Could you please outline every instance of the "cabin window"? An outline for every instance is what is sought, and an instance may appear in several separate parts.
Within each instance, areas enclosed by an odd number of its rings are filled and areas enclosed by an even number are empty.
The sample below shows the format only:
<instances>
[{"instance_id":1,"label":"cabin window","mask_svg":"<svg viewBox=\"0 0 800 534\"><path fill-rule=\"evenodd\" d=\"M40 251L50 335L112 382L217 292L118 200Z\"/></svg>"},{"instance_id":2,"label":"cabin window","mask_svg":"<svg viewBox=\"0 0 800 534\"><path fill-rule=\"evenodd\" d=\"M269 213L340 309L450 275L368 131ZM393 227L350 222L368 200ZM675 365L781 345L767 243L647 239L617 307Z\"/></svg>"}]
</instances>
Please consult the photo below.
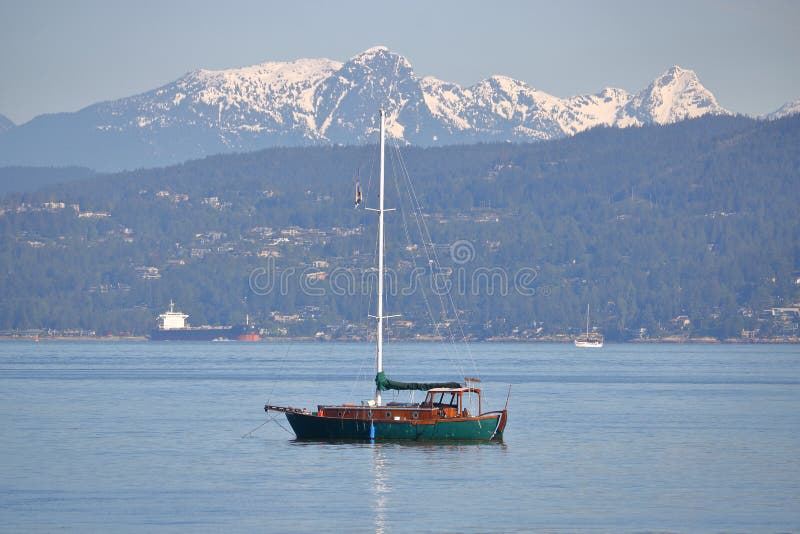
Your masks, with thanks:
<instances>
[{"instance_id":1,"label":"cabin window","mask_svg":"<svg viewBox=\"0 0 800 534\"><path fill-rule=\"evenodd\" d=\"M387 411L385 412L385 416L387 419L391 419L392 415L393 414L389 411Z\"/></svg>"},{"instance_id":2,"label":"cabin window","mask_svg":"<svg viewBox=\"0 0 800 534\"><path fill-rule=\"evenodd\" d=\"M436 393L429 393L423 405L438 407L451 407L458 408L459 404L459 392L438 392Z\"/></svg>"}]
</instances>

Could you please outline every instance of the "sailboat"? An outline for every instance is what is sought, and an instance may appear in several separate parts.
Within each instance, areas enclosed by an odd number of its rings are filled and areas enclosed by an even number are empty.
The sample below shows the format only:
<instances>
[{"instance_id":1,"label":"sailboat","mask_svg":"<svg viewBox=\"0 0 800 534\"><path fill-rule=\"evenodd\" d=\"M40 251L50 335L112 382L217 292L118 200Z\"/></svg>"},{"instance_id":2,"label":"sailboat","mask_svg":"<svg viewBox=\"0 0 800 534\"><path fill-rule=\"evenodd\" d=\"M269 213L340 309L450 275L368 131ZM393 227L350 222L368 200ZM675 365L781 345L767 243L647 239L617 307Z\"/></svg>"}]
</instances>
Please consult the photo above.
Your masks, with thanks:
<instances>
[{"instance_id":1,"label":"sailboat","mask_svg":"<svg viewBox=\"0 0 800 534\"><path fill-rule=\"evenodd\" d=\"M507 420L507 404L502 410L482 412L481 389L475 386L477 379L465 378L465 383L453 382L400 382L389 379L383 371L383 328L386 317L383 312L384 270L384 181L385 113L380 110L380 184L379 205L378 209L366 208L378 213L378 267L377 302L377 344L375 390L375 397L357 404L318 405L316 411L293 407L266 405L263 410L284 413L298 440L502 440ZM423 402L383 403L382 392L391 391L426 391Z\"/></svg>"},{"instance_id":2,"label":"sailboat","mask_svg":"<svg viewBox=\"0 0 800 534\"><path fill-rule=\"evenodd\" d=\"M574 344L576 347L587 348L602 348L604 344L604 338L602 334L589 331L589 303L587 306L586 333L578 336L574 339Z\"/></svg>"}]
</instances>

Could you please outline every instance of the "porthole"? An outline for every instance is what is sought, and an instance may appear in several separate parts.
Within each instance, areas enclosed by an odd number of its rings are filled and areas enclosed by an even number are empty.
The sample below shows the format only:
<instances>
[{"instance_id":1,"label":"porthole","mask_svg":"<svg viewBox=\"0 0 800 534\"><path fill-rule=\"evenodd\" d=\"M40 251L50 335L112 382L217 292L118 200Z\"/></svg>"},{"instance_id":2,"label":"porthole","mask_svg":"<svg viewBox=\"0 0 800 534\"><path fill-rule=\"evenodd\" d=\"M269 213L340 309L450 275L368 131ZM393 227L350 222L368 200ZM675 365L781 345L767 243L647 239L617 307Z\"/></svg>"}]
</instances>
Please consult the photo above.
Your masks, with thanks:
<instances>
[{"instance_id":1,"label":"porthole","mask_svg":"<svg viewBox=\"0 0 800 534\"><path fill-rule=\"evenodd\" d=\"M413 412L412 413L412 418L414 419L418 419L419 417L419 413L415 411Z\"/></svg>"},{"instance_id":2,"label":"porthole","mask_svg":"<svg viewBox=\"0 0 800 534\"><path fill-rule=\"evenodd\" d=\"M385 412L385 416L387 419L391 419L392 415L393 414L389 411L387 411Z\"/></svg>"},{"instance_id":3,"label":"porthole","mask_svg":"<svg viewBox=\"0 0 800 534\"><path fill-rule=\"evenodd\" d=\"M343 415L344 415L342 411L339 411L338 413L338 417L343 417Z\"/></svg>"}]
</instances>

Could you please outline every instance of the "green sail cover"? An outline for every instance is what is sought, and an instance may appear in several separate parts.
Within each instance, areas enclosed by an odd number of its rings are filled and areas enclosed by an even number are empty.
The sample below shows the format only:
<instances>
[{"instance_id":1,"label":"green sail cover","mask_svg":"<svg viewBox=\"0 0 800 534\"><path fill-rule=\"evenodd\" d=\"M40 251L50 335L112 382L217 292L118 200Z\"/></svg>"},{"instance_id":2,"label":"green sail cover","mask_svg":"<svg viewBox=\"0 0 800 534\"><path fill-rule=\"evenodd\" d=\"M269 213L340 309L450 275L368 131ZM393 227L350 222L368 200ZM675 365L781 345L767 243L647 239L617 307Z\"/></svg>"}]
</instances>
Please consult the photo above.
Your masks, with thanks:
<instances>
[{"instance_id":1,"label":"green sail cover","mask_svg":"<svg viewBox=\"0 0 800 534\"><path fill-rule=\"evenodd\" d=\"M383 372L379 372L376 376L375 381L378 391L395 390L428 390L434 388L458 388L462 387L461 383L455 382L425 383L409 382L400 382L389 379Z\"/></svg>"}]
</instances>

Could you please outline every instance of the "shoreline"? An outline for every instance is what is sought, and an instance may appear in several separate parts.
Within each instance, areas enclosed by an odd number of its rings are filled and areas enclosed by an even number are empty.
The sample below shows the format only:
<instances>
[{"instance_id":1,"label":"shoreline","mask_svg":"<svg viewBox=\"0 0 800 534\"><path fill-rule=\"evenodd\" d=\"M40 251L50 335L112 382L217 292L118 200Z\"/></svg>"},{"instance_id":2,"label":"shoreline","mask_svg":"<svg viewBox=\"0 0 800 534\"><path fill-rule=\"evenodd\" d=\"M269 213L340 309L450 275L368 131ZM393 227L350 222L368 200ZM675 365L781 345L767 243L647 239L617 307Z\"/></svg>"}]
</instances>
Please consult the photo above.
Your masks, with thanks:
<instances>
[{"instance_id":1,"label":"shoreline","mask_svg":"<svg viewBox=\"0 0 800 534\"><path fill-rule=\"evenodd\" d=\"M762 339L740 338L730 338L722 340L710 337L690 338L671 337L661 338L635 339L624 341L606 341L607 344L757 344L800 344L800 337L788 338L766 338ZM152 341L145 336L49 336L45 337L21 336L0 336L0 342L11 342L15 341L28 342L146 342ZM322 339L311 336L299 336L297 337L263 337L256 341L239 341L235 340L213 341L170 341L166 343L179 343L194 342L215 343L224 342L249 343L302 342L325 343L372 343L375 339L365 338ZM572 339L559 336L535 339L525 339L506 337L498 337L482 339L467 339L467 343L552 343L567 344L572 343ZM392 339L391 342L410 343L427 343L446 342L448 339L432 336L402 339Z\"/></svg>"}]
</instances>

